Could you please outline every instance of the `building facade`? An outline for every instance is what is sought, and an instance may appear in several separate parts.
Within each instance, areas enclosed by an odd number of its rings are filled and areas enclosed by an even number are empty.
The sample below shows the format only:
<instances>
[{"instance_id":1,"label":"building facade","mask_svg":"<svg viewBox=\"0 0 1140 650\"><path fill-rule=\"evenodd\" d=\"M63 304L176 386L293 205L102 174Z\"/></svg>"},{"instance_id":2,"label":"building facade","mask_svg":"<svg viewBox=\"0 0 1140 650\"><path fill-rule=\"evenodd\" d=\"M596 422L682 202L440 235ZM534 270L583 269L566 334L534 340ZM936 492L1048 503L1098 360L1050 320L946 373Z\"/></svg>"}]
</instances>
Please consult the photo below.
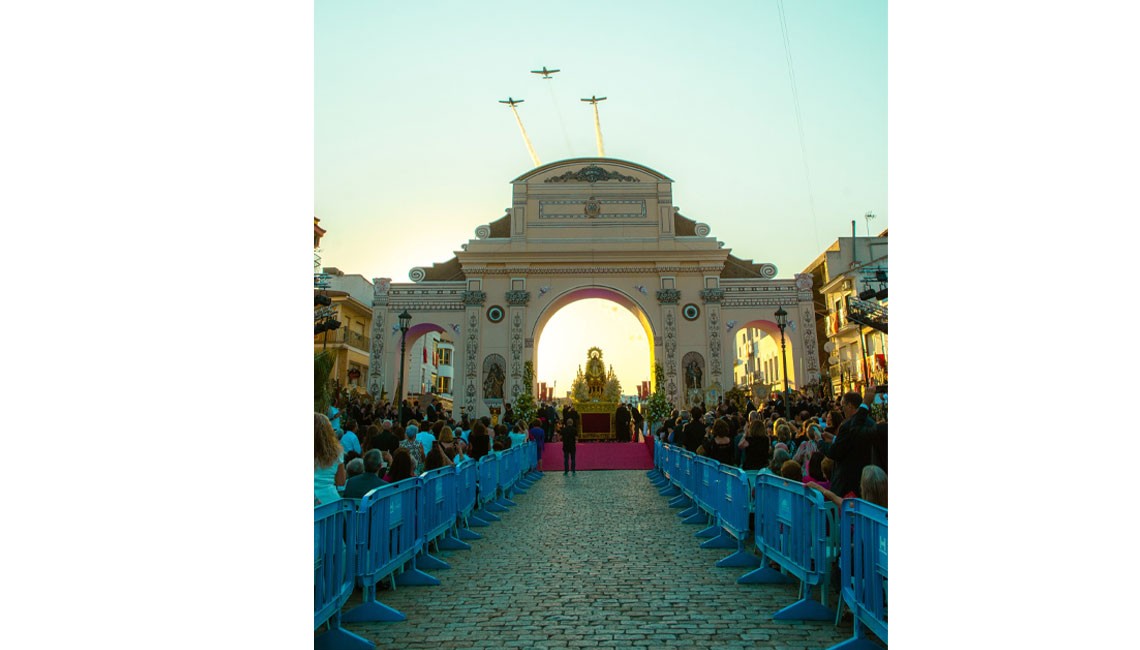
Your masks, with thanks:
<instances>
[{"instance_id":1,"label":"building facade","mask_svg":"<svg viewBox=\"0 0 1140 650\"><path fill-rule=\"evenodd\" d=\"M450 261L410 270L410 283L394 283L388 278L375 278L372 304L372 343L368 385L371 394L394 393L402 363L397 315L406 309L413 319L406 338L409 349L432 331L454 340L452 389L455 413L479 416L493 413L523 393L524 364L531 363L540 377L542 360L535 355L545 324L564 306L586 298L605 298L629 310L644 327L649 347L649 378L658 363L663 368L665 392L676 405L716 401L734 383L735 332L748 326L778 337L774 313L782 307L799 327L787 332L789 374L804 377L820 374L811 274L778 280L775 265L737 258L711 234L711 227L684 216L672 203L672 179L641 164L609 158L578 158L538 167L513 180L511 208L498 220L475 228L475 239L467 241Z\"/></svg>"},{"instance_id":2,"label":"building facade","mask_svg":"<svg viewBox=\"0 0 1140 650\"><path fill-rule=\"evenodd\" d=\"M336 380L340 386L359 391L365 390L370 368L372 317L371 299L374 292L372 283L359 274L347 275L333 267L323 267L328 289L321 292L330 298L333 317L341 323L338 329L315 335L314 346L316 351L329 350L334 352L334 366L329 378Z\"/></svg>"},{"instance_id":3,"label":"building facade","mask_svg":"<svg viewBox=\"0 0 1140 650\"><path fill-rule=\"evenodd\" d=\"M818 288L816 303L819 319L820 345L824 353L823 363L827 369L827 386L835 396L848 391L861 391L869 377L881 384L887 379L888 338L886 326L888 263L888 233L885 229L878 236L839 238L804 271L812 275ZM852 318L849 308L853 300L876 311L875 325L867 325L865 317Z\"/></svg>"}]
</instances>

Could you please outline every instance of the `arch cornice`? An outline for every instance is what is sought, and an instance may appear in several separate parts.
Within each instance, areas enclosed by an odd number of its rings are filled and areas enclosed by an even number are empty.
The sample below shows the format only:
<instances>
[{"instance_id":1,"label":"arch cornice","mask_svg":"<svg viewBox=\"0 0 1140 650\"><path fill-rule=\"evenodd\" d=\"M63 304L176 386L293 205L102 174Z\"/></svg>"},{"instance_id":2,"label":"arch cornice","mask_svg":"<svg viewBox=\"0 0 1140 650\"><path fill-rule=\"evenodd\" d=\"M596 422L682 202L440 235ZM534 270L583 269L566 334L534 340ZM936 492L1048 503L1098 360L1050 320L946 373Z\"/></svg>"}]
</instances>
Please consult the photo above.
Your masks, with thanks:
<instances>
[{"instance_id":1,"label":"arch cornice","mask_svg":"<svg viewBox=\"0 0 1140 650\"><path fill-rule=\"evenodd\" d=\"M590 157L586 158L574 158L557 161L538 167L523 174L511 181L512 184L519 183L525 183L562 167L582 165L587 166L592 164L601 167L605 165L622 167L637 171L652 176L656 181L673 183L672 179L651 168L632 162L614 158Z\"/></svg>"}]
</instances>

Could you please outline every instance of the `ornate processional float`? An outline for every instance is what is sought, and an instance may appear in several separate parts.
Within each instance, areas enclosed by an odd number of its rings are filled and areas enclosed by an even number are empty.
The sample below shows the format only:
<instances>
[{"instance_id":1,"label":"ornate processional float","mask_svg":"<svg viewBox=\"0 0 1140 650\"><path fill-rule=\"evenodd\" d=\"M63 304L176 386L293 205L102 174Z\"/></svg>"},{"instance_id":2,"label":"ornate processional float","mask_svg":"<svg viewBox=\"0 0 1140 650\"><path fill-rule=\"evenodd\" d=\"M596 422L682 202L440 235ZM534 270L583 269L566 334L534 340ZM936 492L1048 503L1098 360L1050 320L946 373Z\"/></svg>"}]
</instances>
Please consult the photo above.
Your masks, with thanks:
<instances>
[{"instance_id":1,"label":"ornate processional float","mask_svg":"<svg viewBox=\"0 0 1140 650\"><path fill-rule=\"evenodd\" d=\"M576 377L572 385L571 394L575 409L581 415L580 440L616 440L614 416L621 399L621 385L610 366L608 373L602 360L603 352L599 347L592 347L588 350L585 374L580 366Z\"/></svg>"}]
</instances>

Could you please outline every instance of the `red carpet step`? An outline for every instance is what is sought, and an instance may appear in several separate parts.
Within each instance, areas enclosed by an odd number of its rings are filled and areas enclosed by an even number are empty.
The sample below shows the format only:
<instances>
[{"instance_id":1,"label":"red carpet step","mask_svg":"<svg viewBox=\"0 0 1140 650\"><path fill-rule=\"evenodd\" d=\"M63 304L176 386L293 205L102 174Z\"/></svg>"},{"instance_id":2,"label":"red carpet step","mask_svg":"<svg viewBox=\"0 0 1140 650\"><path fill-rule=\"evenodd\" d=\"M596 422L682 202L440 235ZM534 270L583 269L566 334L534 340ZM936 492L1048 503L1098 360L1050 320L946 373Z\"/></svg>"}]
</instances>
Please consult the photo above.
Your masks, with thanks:
<instances>
[{"instance_id":1,"label":"red carpet step","mask_svg":"<svg viewBox=\"0 0 1140 650\"><path fill-rule=\"evenodd\" d=\"M577 442L576 471L607 470L649 470L653 468L652 457L652 443L642 442L619 443L615 442ZM544 444L540 466L541 471L564 471L563 463L562 442Z\"/></svg>"}]
</instances>

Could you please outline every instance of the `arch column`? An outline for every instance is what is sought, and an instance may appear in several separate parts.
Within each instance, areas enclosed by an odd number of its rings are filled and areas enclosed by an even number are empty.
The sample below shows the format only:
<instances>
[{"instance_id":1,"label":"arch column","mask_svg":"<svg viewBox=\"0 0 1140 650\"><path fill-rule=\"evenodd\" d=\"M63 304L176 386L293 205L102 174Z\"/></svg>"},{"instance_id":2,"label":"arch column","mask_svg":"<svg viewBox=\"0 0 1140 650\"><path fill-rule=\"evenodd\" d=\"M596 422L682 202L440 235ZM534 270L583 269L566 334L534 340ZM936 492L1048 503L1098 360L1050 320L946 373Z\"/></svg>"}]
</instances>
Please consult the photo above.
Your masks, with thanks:
<instances>
[{"instance_id":1,"label":"arch column","mask_svg":"<svg viewBox=\"0 0 1140 650\"><path fill-rule=\"evenodd\" d=\"M700 291L700 296L705 306L707 326L708 360L711 379L705 391L715 386L722 396L726 386L723 380L723 361L721 337L721 303L724 297L724 290L719 288L707 288Z\"/></svg>"},{"instance_id":2,"label":"arch column","mask_svg":"<svg viewBox=\"0 0 1140 650\"><path fill-rule=\"evenodd\" d=\"M822 381L822 376L820 371L817 340L815 326L816 318L812 291L813 283L813 276L809 273L795 274L795 282L800 319L800 339L799 343L802 353L797 360L797 377L802 379L797 382L797 388L813 381Z\"/></svg>"},{"instance_id":3,"label":"arch column","mask_svg":"<svg viewBox=\"0 0 1140 650\"><path fill-rule=\"evenodd\" d=\"M386 366L383 354L385 342L386 315L390 299L389 294L391 283L391 278L373 278L374 294L372 305L372 318L371 343L368 384L368 390L374 399L379 399L385 388L385 372Z\"/></svg>"},{"instance_id":4,"label":"arch column","mask_svg":"<svg viewBox=\"0 0 1140 650\"><path fill-rule=\"evenodd\" d=\"M678 391L679 381L678 377L677 342L677 305L680 300L680 291L674 288L662 288L655 293L660 306L664 331L664 346L665 356L663 365L666 395L673 404L681 404Z\"/></svg>"},{"instance_id":5,"label":"arch column","mask_svg":"<svg viewBox=\"0 0 1140 650\"><path fill-rule=\"evenodd\" d=\"M525 345L524 323L526 322L526 307L530 298L530 293L525 290L525 278L522 282L524 288L511 290L506 292L510 320L509 341L510 358L508 371L511 386L509 392L511 402L516 402L520 396L527 388L523 385L525 373L524 368L525 359L524 355Z\"/></svg>"},{"instance_id":6,"label":"arch column","mask_svg":"<svg viewBox=\"0 0 1140 650\"><path fill-rule=\"evenodd\" d=\"M469 289L463 293L463 302L465 306L465 313L466 325L464 336L464 365L463 409L472 418L476 418L477 389L480 384L478 377L479 369L482 365L478 363L479 355L479 329L482 307L486 299L486 295L483 291Z\"/></svg>"}]
</instances>

